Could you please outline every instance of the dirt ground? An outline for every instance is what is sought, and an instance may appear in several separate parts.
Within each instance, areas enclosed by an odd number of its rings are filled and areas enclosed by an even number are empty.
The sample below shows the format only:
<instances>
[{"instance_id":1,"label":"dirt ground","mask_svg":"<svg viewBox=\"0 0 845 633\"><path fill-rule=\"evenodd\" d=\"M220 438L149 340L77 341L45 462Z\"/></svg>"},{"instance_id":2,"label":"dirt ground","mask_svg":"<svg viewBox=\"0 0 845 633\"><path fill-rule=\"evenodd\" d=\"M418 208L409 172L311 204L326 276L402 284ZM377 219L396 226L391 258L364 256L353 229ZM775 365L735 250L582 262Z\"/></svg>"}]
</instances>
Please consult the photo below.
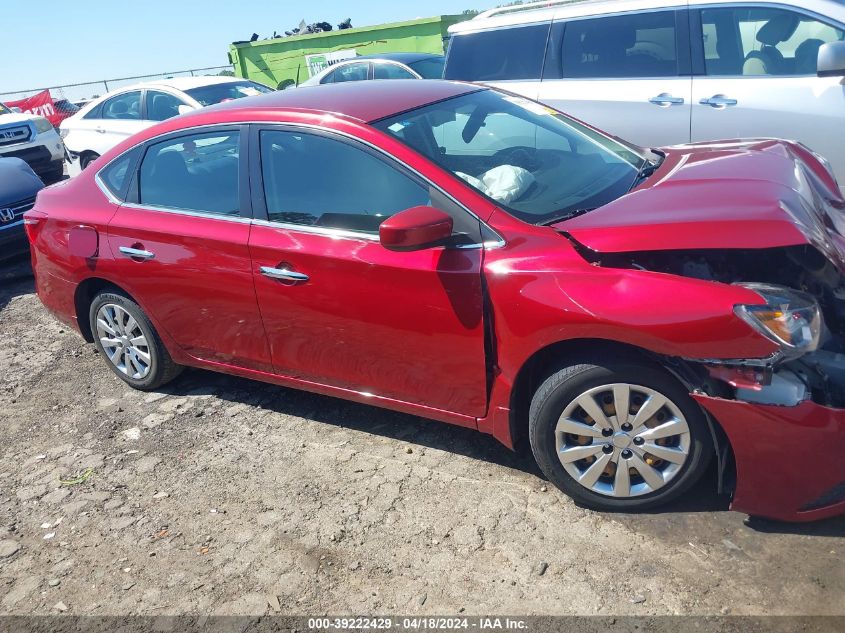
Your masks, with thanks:
<instances>
[{"instance_id":1,"label":"dirt ground","mask_svg":"<svg viewBox=\"0 0 845 633\"><path fill-rule=\"evenodd\" d=\"M646 515L608 515L582 510L545 482L528 454L513 454L489 437L463 429L356 404L201 371L188 371L162 392L146 394L130 390L110 372L93 349L42 309L23 261L0 288L0 613L139 614L532 614L845 614L845 518L808 525L761 523L749 527L705 481L681 505Z\"/></svg>"}]
</instances>

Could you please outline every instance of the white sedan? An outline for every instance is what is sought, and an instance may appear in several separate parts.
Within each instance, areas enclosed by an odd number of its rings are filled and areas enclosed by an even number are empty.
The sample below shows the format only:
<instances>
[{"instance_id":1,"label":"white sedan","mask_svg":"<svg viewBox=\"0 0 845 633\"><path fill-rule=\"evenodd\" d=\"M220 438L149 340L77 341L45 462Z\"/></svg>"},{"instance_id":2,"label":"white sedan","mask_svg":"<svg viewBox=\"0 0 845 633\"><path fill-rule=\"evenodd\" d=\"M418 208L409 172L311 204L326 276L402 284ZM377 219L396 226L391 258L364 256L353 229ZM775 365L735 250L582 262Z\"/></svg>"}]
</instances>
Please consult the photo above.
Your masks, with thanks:
<instances>
[{"instance_id":1,"label":"white sedan","mask_svg":"<svg viewBox=\"0 0 845 633\"><path fill-rule=\"evenodd\" d=\"M384 53L378 54L359 56L331 65L299 84L299 87L303 87L345 82L378 79L442 79L445 60L443 55L424 53Z\"/></svg>"},{"instance_id":2,"label":"white sedan","mask_svg":"<svg viewBox=\"0 0 845 633\"><path fill-rule=\"evenodd\" d=\"M74 175L86 167L102 154L126 138L160 121L213 104L273 91L264 85L241 78L212 76L199 77L179 77L138 84L117 89L84 105L78 112L61 123L60 130L68 155L70 175Z\"/></svg>"}]
</instances>

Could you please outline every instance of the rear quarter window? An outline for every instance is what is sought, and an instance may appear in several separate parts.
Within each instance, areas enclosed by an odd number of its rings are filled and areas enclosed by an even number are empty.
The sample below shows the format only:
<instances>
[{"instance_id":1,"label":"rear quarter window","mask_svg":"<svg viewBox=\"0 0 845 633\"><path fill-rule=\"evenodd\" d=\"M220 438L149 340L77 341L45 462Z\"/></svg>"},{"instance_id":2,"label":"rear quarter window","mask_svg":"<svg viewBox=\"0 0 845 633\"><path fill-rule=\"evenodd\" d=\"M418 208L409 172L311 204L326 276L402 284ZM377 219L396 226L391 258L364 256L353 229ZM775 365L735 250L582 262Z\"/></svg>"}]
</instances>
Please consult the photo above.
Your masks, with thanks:
<instances>
[{"instance_id":1,"label":"rear quarter window","mask_svg":"<svg viewBox=\"0 0 845 633\"><path fill-rule=\"evenodd\" d=\"M117 198L122 200L125 199L128 186L132 176L139 150L136 148L115 159L99 172L99 178L103 185Z\"/></svg>"},{"instance_id":2,"label":"rear quarter window","mask_svg":"<svg viewBox=\"0 0 845 633\"><path fill-rule=\"evenodd\" d=\"M540 79L542 71L544 56L551 23L541 23L456 35L451 38L444 79L471 81L490 81Z\"/></svg>"}]
</instances>

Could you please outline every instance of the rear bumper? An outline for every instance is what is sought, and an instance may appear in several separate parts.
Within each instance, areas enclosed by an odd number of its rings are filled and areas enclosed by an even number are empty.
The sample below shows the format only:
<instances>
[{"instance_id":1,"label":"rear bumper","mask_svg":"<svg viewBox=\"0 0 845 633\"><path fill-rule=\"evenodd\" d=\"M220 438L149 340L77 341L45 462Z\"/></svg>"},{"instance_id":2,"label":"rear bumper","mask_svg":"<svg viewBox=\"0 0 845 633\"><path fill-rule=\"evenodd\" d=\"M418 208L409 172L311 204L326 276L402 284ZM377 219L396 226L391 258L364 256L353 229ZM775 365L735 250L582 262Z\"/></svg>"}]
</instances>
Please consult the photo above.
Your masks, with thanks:
<instances>
[{"instance_id":1,"label":"rear bumper","mask_svg":"<svg viewBox=\"0 0 845 633\"><path fill-rule=\"evenodd\" d=\"M61 322L80 332L80 328L77 320L75 304L75 295L77 284L65 280L49 272L40 271L38 264L38 252L33 248L32 253L32 266L35 279L36 292L43 305Z\"/></svg>"},{"instance_id":2,"label":"rear bumper","mask_svg":"<svg viewBox=\"0 0 845 633\"><path fill-rule=\"evenodd\" d=\"M796 522L811 521L845 514L845 409L834 409L806 401L794 407L754 404L693 394L694 398L719 422L730 440L736 460L737 481L731 508L751 515Z\"/></svg>"}]
</instances>

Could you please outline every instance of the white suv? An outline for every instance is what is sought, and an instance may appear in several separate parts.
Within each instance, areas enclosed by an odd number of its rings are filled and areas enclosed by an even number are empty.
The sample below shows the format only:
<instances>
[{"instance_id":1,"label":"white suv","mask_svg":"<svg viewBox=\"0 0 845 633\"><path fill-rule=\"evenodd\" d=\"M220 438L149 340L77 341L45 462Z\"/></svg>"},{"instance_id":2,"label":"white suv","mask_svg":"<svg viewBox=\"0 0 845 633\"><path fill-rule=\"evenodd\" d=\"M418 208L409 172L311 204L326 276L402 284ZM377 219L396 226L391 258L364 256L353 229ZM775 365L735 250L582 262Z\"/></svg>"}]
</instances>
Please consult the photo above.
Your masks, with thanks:
<instances>
[{"instance_id":1,"label":"white suv","mask_svg":"<svg viewBox=\"0 0 845 633\"><path fill-rule=\"evenodd\" d=\"M0 157L15 157L24 160L41 178L47 184L60 180L63 174L63 170L65 149L61 139L51 123L45 118L31 114L16 112L0 103Z\"/></svg>"},{"instance_id":2,"label":"white suv","mask_svg":"<svg viewBox=\"0 0 845 633\"><path fill-rule=\"evenodd\" d=\"M845 177L845 0L571 0L493 9L452 27L444 78L488 83L536 99L619 136L645 146L663 146L722 138L777 137L798 140L830 160L842 186Z\"/></svg>"}]
</instances>

